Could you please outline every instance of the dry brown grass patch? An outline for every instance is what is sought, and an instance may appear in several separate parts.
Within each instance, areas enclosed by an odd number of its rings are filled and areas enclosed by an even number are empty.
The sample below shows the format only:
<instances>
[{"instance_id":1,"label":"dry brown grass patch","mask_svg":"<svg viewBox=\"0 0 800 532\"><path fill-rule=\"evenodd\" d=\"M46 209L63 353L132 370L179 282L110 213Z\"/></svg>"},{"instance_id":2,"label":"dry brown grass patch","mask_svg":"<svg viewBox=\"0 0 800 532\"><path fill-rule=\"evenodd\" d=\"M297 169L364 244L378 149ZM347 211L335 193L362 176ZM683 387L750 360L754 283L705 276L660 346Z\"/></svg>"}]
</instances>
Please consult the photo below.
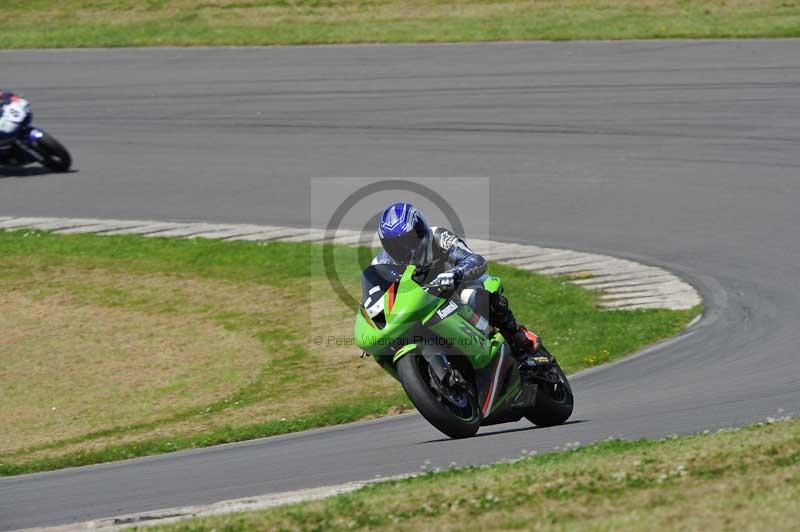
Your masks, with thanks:
<instances>
[{"instance_id":1,"label":"dry brown grass patch","mask_svg":"<svg viewBox=\"0 0 800 532\"><path fill-rule=\"evenodd\" d=\"M181 294L187 300L201 300L217 291L217 287L193 280L165 291L163 285L174 281L149 276L131 281L129 277L96 271L88 273L60 271L57 279L39 285L35 274L28 282L2 286L0 293L0 381L6 383L0 391L3 407L0 411L0 422L4 427L0 441L0 450L6 451L111 427L131 420L146 422L170 415L185 408L220 400L254 378L252 370L261 366L266 360L265 346L250 334L229 330L198 312L169 312L157 301L143 297L137 310L102 299L109 290L135 290L161 292L166 298ZM218 309L235 302L219 298Z\"/></svg>"}]
</instances>

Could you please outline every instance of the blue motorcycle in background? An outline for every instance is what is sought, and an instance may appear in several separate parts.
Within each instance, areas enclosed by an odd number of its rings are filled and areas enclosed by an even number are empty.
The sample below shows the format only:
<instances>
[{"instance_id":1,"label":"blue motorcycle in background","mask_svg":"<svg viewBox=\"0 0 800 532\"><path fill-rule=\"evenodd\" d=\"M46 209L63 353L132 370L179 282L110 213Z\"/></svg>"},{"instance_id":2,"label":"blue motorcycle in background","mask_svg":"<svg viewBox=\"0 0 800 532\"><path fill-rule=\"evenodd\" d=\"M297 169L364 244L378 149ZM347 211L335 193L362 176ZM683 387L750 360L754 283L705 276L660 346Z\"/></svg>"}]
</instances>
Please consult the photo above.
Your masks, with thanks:
<instances>
[{"instance_id":1,"label":"blue motorcycle in background","mask_svg":"<svg viewBox=\"0 0 800 532\"><path fill-rule=\"evenodd\" d=\"M33 116L30 105L26 100L8 92L0 92L0 165L9 166L23 166L33 163L39 163L51 170L64 173L70 169L72 162L71 156L67 149L56 139L43 130L31 124Z\"/></svg>"}]
</instances>

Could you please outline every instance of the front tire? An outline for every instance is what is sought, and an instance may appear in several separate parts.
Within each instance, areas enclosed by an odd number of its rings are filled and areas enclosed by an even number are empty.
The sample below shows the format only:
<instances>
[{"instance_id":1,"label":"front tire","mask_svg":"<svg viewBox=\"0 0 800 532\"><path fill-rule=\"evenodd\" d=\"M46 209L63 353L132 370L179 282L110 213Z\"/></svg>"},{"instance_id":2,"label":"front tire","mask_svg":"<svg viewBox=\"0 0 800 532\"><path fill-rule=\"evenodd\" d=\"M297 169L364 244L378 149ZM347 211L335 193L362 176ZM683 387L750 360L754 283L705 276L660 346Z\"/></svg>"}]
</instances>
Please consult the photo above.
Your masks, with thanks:
<instances>
[{"instance_id":1,"label":"front tire","mask_svg":"<svg viewBox=\"0 0 800 532\"><path fill-rule=\"evenodd\" d=\"M534 424L541 427L548 427L562 424L571 416L574 406L574 397L568 380L562 369L557 364L549 371L553 372L558 383L539 383L534 407L525 414L526 418Z\"/></svg>"},{"instance_id":2,"label":"front tire","mask_svg":"<svg viewBox=\"0 0 800 532\"><path fill-rule=\"evenodd\" d=\"M38 154L43 157L42 164L53 171L60 172L65 172L70 169L72 162L71 156L66 148L56 139L44 131L43 136L35 142L34 148Z\"/></svg>"},{"instance_id":3,"label":"front tire","mask_svg":"<svg viewBox=\"0 0 800 532\"><path fill-rule=\"evenodd\" d=\"M397 364L398 376L404 390L411 401L424 418L445 435L455 439L473 436L478 430L480 426L480 411L473 383L469 383L470 389L463 392L451 392L447 395L441 394L433 383L434 376L423 356L412 353L400 359Z\"/></svg>"}]
</instances>

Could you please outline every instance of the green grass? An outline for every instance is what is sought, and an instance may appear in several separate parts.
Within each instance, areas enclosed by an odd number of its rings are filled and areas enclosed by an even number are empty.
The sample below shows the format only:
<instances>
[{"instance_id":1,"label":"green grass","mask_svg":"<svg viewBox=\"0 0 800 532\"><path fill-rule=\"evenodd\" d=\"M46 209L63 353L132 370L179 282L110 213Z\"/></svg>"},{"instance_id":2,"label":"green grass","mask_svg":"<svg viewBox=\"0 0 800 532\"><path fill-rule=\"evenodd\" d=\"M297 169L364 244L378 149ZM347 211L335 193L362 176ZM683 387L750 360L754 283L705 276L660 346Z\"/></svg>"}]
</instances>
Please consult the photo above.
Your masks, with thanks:
<instances>
[{"instance_id":1,"label":"green grass","mask_svg":"<svg viewBox=\"0 0 800 532\"><path fill-rule=\"evenodd\" d=\"M403 411L410 406L399 385L353 346L317 346L311 341L315 335L349 337L354 322L350 311L338 303L316 264L321 247L310 244L229 242L147 238L135 236L56 235L28 230L0 233L0 383L0 424L0 474L9 475L101 462L286 433ZM568 372L612 360L680 331L699 311L599 311L595 295L558 278L546 277L493 264L490 271L502 276L512 307L523 322L539 332ZM337 266L348 290L357 292L359 271L354 248L336 248Z\"/></svg>"},{"instance_id":2,"label":"green grass","mask_svg":"<svg viewBox=\"0 0 800 532\"><path fill-rule=\"evenodd\" d=\"M411 479L372 485L354 492L319 501L284 506L257 512L243 512L188 520L147 530L175 531L314 530L390 529L395 530L663 530L796 530L800 517L800 420L783 420L715 434L650 441L609 441L570 450L487 467L473 467L426 473Z\"/></svg>"},{"instance_id":3,"label":"green grass","mask_svg":"<svg viewBox=\"0 0 800 532\"><path fill-rule=\"evenodd\" d=\"M2 44L4 48L180 45L250 45L383 42L453 42L543 39L550 40L597 39L797 37L800 33L800 4L794 0L703 0L699 1L675 0L497 0L486 2L470 0L246 0L242 1L212 0L200 3L187 0L141 2L133 0L9 0L3 4L3 12L12 23L4 27Z\"/></svg>"}]
</instances>

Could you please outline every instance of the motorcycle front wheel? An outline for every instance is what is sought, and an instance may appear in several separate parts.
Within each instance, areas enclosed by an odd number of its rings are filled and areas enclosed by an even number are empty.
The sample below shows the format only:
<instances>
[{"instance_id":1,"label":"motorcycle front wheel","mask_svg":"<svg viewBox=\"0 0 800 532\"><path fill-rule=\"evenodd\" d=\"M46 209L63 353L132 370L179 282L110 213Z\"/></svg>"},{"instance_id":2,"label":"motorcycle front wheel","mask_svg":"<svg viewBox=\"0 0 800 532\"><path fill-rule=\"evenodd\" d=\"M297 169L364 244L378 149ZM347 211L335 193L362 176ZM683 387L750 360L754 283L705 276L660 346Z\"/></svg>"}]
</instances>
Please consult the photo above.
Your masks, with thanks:
<instances>
[{"instance_id":1,"label":"motorcycle front wheel","mask_svg":"<svg viewBox=\"0 0 800 532\"><path fill-rule=\"evenodd\" d=\"M33 147L39 155L43 158L42 164L48 168L57 172L65 172L69 170L72 163L71 156L65 147L56 139L44 131L43 136L36 141Z\"/></svg>"},{"instance_id":2,"label":"motorcycle front wheel","mask_svg":"<svg viewBox=\"0 0 800 532\"><path fill-rule=\"evenodd\" d=\"M455 439L473 436L480 428L480 410L473 383L467 383L471 389L456 391L447 389L440 384L423 356L411 353L398 360L397 367L398 377L408 397L423 417L445 435Z\"/></svg>"}]
</instances>

